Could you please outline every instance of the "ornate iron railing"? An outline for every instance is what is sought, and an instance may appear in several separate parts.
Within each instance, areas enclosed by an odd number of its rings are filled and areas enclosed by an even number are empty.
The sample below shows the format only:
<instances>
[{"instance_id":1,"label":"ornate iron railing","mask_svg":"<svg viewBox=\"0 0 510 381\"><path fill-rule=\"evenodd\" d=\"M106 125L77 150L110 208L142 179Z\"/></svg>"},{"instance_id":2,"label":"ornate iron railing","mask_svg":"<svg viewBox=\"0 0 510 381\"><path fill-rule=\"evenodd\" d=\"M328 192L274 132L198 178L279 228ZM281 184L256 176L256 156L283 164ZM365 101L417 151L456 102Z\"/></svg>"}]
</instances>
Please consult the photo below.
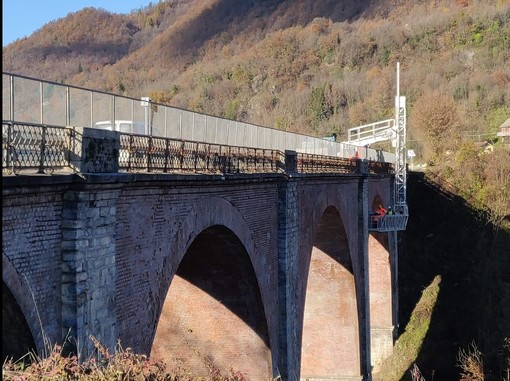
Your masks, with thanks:
<instances>
[{"instance_id":1,"label":"ornate iron railing","mask_svg":"<svg viewBox=\"0 0 510 381\"><path fill-rule=\"evenodd\" d=\"M360 161L336 157L312 154L298 153L297 156L297 172L300 173L359 173L360 170L359 165Z\"/></svg>"},{"instance_id":2,"label":"ornate iron railing","mask_svg":"<svg viewBox=\"0 0 510 381\"><path fill-rule=\"evenodd\" d=\"M46 173L51 173L57 170L62 170L69 167L69 149L71 142L71 130L61 127L42 125L38 125L26 123L22 124L6 123L2 123L2 165L3 173L18 173L22 170L26 170L41 174Z\"/></svg>"},{"instance_id":3,"label":"ornate iron railing","mask_svg":"<svg viewBox=\"0 0 510 381\"><path fill-rule=\"evenodd\" d=\"M274 173L283 172L285 160L283 153L278 150L262 149L214 144L130 134L121 134L121 140L119 158L119 169L131 172L175 172L222 173Z\"/></svg>"},{"instance_id":4,"label":"ornate iron railing","mask_svg":"<svg viewBox=\"0 0 510 381\"><path fill-rule=\"evenodd\" d=\"M117 133L119 137L118 166L119 171L134 172L191 173L244 173L248 174L259 173L281 173L289 171L305 174L318 173L354 174L358 173L379 174L392 173L392 165L388 163L302 153L295 153L295 166L291 167L286 162L286 154L279 150L224 145L144 135ZM79 146L74 128L3 121L2 126L2 174L33 173L43 174L64 171L77 171L71 162L81 159L83 147Z\"/></svg>"},{"instance_id":5,"label":"ornate iron railing","mask_svg":"<svg viewBox=\"0 0 510 381\"><path fill-rule=\"evenodd\" d=\"M367 161L366 164L365 172L369 174L391 174L395 173L394 170L394 165L390 163L379 162L375 161Z\"/></svg>"}]
</instances>

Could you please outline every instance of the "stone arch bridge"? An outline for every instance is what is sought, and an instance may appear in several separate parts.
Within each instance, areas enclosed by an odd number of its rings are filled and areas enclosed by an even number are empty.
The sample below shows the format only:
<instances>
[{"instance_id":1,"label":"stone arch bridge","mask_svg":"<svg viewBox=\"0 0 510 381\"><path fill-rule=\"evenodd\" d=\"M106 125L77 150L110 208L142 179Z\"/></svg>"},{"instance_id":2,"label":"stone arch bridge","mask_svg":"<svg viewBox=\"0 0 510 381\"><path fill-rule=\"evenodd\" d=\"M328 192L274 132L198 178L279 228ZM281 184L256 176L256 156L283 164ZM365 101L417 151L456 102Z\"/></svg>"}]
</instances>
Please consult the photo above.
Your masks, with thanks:
<instances>
[{"instance_id":1,"label":"stone arch bridge","mask_svg":"<svg viewBox=\"0 0 510 381\"><path fill-rule=\"evenodd\" d=\"M245 374L248 380L267 380L280 376L284 380L371 380L372 368L391 353L396 323L396 232L378 233L369 231L368 217L374 202L392 204L393 173L371 173L358 161L357 170L349 173L304 173L296 167L300 159L294 152L286 152L284 170L273 173L164 173L120 172L103 165L97 172L84 164L94 161L85 147L73 173L3 175L3 356L21 356L30 347L43 354L49 344L65 343L65 348L85 359L95 354L91 336L113 352L119 339L122 347L141 353L195 370L199 374L207 371L206 362L225 371L232 368Z\"/></svg>"}]
</instances>

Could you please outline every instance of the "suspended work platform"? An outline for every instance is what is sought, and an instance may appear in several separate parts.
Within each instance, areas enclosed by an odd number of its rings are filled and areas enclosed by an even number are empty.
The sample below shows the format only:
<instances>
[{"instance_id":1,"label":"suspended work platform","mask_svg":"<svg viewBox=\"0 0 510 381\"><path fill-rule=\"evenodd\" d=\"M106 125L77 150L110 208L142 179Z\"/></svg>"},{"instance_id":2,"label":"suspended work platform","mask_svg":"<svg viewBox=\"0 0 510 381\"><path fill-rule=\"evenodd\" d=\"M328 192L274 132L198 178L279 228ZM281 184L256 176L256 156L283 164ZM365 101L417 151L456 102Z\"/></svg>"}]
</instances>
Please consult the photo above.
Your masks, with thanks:
<instances>
[{"instance_id":1,"label":"suspended work platform","mask_svg":"<svg viewBox=\"0 0 510 381\"><path fill-rule=\"evenodd\" d=\"M396 213L392 215L380 215L373 213L369 215L369 222L368 231L384 232L397 231L402 231L406 229L408 218L407 206L404 208L407 209L401 211L397 209Z\"/></svg>"}]
</instances>

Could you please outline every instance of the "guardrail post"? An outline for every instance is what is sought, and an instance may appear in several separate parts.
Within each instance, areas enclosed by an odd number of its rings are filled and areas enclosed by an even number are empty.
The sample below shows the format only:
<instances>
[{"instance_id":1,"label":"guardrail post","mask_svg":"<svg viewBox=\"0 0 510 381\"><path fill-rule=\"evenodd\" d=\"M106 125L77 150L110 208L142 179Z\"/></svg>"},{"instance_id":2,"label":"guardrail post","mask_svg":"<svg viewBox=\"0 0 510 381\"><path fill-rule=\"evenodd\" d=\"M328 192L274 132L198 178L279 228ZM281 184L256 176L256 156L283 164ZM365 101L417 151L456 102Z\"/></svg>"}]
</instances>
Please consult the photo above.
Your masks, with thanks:
<instances>
[{"instance_id":1,"label":"guardrail post","mask_svg":"<svg viewBox=\"0 0 510 381\"><path fill-rule=\"evenodd\" d=\"M147 171L150 172L151 172L152 157L153 145L153 141L152 136L149 136L148 139L148 143L147 162Z\"/></svg>"},{"instance_id":2,"label":"guardrail post","mask_svg":"<svg viewBox=\"0 0 510 381\"><path fill-rule=\"evenodd\" d=\"M169 159L170 153L170 146L169 148L170 143L170 139L166 138L165 141L165 160L164 171L165 173L168 172L168 168L170 157Z\"/></svg>"},{"instance_id":3,"label":"guardrail post","mask_svg":"<svg viewBox=\"0 0 510 381\"><path fill-rule=\"evenodd\" d=\"M180 168L181 170L183 169L184 161L185 147L185 143L183 140L181 143L179 156L181 157L179 158L180 164Z\"/></svg>"},{"instance_id":4,"label":"guardrail post","mask_svg":"<svg viewBox=\"0 0 510 381\"><path fill-rule=\"evenodd\" d=\"M194 169L194 171L197 171L198 164L198 160L199 144L200 143L196 142L194 144L194 149L193 156L194 156L193 160L194 164L193 163Z\"/></svg>"},{"instance_id":5,"label":"guardrail post","mask_svg":"<svg viewBox=\"0 0 510 381\"><path fill-rule=\"evenodd\" d=\"M358 159L357 162L357 173L360 174L367 174L368 172L368 167L369 163L368 162L364 160Z\"/></svg>"},{"instance_id":6,"label":"guardrail post","mask_svg":"<svg viewBox=\"0 0 510 381\"><path fill-rule=\"evenodd\" d=\"M13 126L12 128L12 123L8 123L7 134L7 146L5 146L4 142L2 143L3 155L5 155L6 164L6 168L13 168L11 167L11 163L12 157L11 159L12 153L12 132Z\"/></svg>"},{"instance_id":7,"label":"guardrail post","mask_svg":"<svg viewBox=\"0 0 510 381\"><path fill-rule=\"evenodd\" d=\"M40 150L40 155L39 168L37 173L42 174L44 173L44 160L46 144L46 140L47 128L48 127L44 126L42 128L42 136Z\"/></svg>"}]
</instances>

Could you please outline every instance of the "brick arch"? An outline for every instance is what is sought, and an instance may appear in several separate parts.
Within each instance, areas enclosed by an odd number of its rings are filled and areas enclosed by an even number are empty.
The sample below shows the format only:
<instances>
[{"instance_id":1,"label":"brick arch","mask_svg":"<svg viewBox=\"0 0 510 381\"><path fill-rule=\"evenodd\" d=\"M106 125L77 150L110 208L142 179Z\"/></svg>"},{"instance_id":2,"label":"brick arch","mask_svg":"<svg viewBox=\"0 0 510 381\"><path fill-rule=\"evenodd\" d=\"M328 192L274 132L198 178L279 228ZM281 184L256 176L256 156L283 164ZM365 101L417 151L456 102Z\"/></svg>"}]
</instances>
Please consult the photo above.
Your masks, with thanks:
<instances>
[{"instance_id":1,"label":"brick arch","mask_svg":"<svg viewBox=\"0 0 510 381\"><path fill-rule=\"evenodd\" d=\"M270 338L266 313L267 290L259 286L261 275L265 270L255 256L255 246L250 228L237 209L222 197L212 197L194 206L183 220L172 244L169 271L165 276L171 280L166 289L164 298L151 352L153 358L164 358L171 367L180 364L193 369L194 373L205 376L207 372L206 361L226 373L230 367L249 375L248 379L269 379L272 375L272 364Z\"/></svg>"},{"instance_id":2,"label":"brick arch","mask_svg":"<svg viewBox=\"0 0 510 381\"><path fill-rule=\"evenodd\" d=\"M301 379L316 378L357 377L361 375L360 324L355 277L352 254L350 250L346 231L337 207L329 205L324 211L318 223L314 224L315 230L306 279L306 292L303 316L303 330L301 354Z\"/></svg>"},{"instance_id":3,"label":"brick arch","mask_svg":"<svg viewBox=\"0 0 510 381\"><path fill-rule=\"evenodd\" d=\"M257 267L257 263L254 259L255 246L250 228L240 212L226 199L219 197L211 197L195 204L182 221L178 230L172 242L172 265L179 264L193 241L199 234L210 226L219 225L223 225L232 231L239 239L243 244L251 258L255 268ZM258 270L265 270L261 268Z\"/></svg>"},{"instance_id":4,"label":"brick arch","mask_svg":"<svg viewBox=\"0 0 510 381\"><path fill-rule=\"evenodd\" d=\"M368 206L369 210L374 210L378 208L376 207L383 206L385 209L392 205L392 186L391 179L385 178L383 179L374 179L369 182L368 201Z\"/></svg>"},{"instance_id":5,"label":"brick arch","mask_svg":"<svg viewBox=\"0 0 510 381\"><path fill-rule=\"evenodd\" d=\"M27 282L19 274L14 268L9 260L4 253L2 263L3 281L2 314L2 357L6 355L11 356L16 360L23 355L34 349L41 354L45 348L43 336L39 322L38 315L32 296L32 292ZM14 336L15 342L11 341Z\"/></svg>"},{"instance_id":6,"label":"brick arch","mask_svg":"<svg viewBox=\"0 0 510 381\"><path fill-rule=\"evenodd\" d=\"M374 211L378 209L380 207L385 207L385 203L384 202L379 194L376 194L373 198L371 205L371 210Z\"/></svg>"}]
</instances>

